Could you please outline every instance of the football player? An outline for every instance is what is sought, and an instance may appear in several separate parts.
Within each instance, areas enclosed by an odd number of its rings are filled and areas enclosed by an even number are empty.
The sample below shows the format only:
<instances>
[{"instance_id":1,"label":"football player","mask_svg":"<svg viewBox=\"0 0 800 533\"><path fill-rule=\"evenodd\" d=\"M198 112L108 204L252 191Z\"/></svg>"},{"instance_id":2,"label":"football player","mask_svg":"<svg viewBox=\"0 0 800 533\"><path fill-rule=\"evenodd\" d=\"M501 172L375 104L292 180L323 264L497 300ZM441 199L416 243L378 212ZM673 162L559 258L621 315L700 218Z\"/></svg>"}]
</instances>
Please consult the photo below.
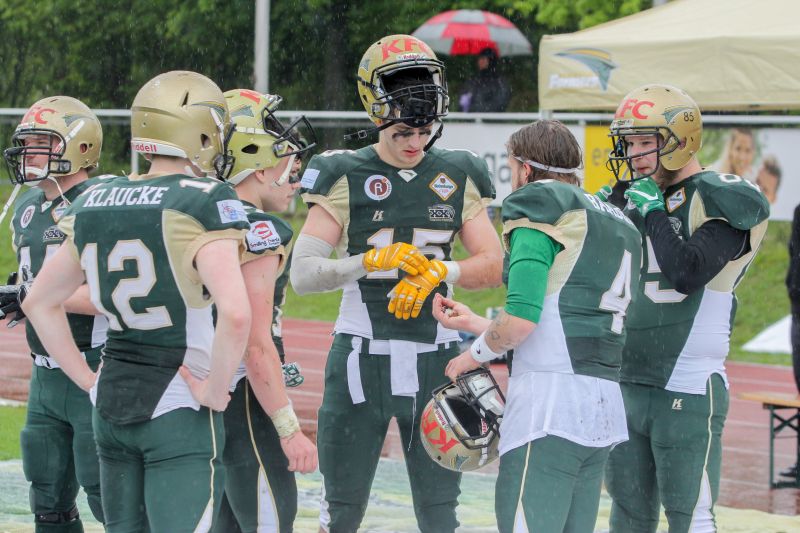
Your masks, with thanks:
<instances>
[{"instance_id":1,"label":"football player","mask_svg":"<svg viewBox=\"0 0 800 533\"><path fill-rule=\"evenodd\" d=\"M221 533L270 531L291 533L297 510L297 492L295 472L308 473L316 469L317 462L316 447L303 433L286 392L280 358L267 325L273 322L274 297L279 270L286 261L292 234L291 227L279 218L263 211L284 211L299 186L299 179L291 180L295 169L294 161L302 150L291 129L283 126L273 114L282 99L276 95L265 95L249 90L237 89L224 93L235 128L229 146L235 161L229 180L244 205L250 225L242 268L253 317L245 359L235 379L236 383L231 402L224 414L226 442L222 460L226 467L225 498L213 531Z\"/></svg>"},{"instance_id":2,"label":"football player","mask_svg":"<svg viewBox=\"0 0 800 533\"><path fill-rule=\"evenodd\" d=\"M503 201L503 238L509 253L506 306L492 322L471 312L466 306L437 295L434 301L434 314L445 326L480 334L470 349L452 360L445 371L454 382L459 375L514 349L514 354L505 409L500 427L500 464L495 497L499 532L593 532L598 512L604 467L611 447L627 439L624 404L618 381L625 335L625 315L631 299L631 287L637 285L642 243L638 231L620 210L583 191L576 173L582 162L580 147L570 131L560 122L541 120L519 130L510 137L507 147L513 192Z\"/></svg>"},{"instance_id":3,"label":"football player","mask_svg":"<svg viewBox=\"0 0 800 533\"><path fill-rule=\"evenodd\" d=\"M378 142L356 151L331 151L312 157L300 181L310 211L295 245L291 282L298 294L344 289L334 339L327 361L324 397L318 420L319 459L324 481L321 530L347 533L358 529L367 505L370 488L390 420L395 417L400 430L418 525L423 532L452 532L458 525L455 512L461 474L443 469L426 455L419 438L419 416L433 389L445 381L444 364L457 353L458 333L439 326L431 314L430 292L448 293L451 283L468 288L495 286L501 282L501 245L484 207L495 197L486 162L469 151L433 148L440 117L447 113L448 99L443 65L425 43L409 35L392 35L375 42L365 53L358 67L358 93L379 135ZM457 234L471 257L454 262L449 253ZM328 259L335 248L338 259Z\"/></svg>"},{"instance_id":4,"label":"football player","mask_svg":"<svg viewBox=\"0 0 800 533\"><path fill-rule=\"evenodd\" d=\"M242 204L229 186L218 181L230 168L226 146L230 120L224 96L213 81L194 72L176 71L159 75L142 86L132 105L132 148L150 158L149 172L99 185L75 199L58 224L67 237L63 245L45 265L23 306L46 348L73 381L91 394L95 404L93 423L101 466L101 484L107 532L151 531L155 532L208 531L221 494L224 471L220 459L224 438L222 411L229 401L228 389L244 352L250 325L250 308L240 304L248 299L239 264L239 250L249 226ZM61 304L86 279L92 302L109 320L109 334L100 371L95 373L70 339ZM211 308L216 307L216 330Z\"/></svg>"},{"instance_id":5,"label":"football player","mask_svg":"<svg viewBox=\"0 0 800 533\"><path fill-rule=\"evenodd\" d=\"M57 226L68 205L100 178L89 179L89 173L98 166L103 140L101 125L93 112L82 102L68 96L53 96L38 101L28 110L12 136L13 146L3 151L14 182L32 187L16 203L11 225L12 241L19 265L17 292L4 295L3 315L16 322L24 317L20 305L32 280L65 239L65 235ZM36 532L83 532L75 498L81 485L86 492L90 509L97 520L103 523L99 467L91 420L92 407L88 394L72 382L44 347L31 323L26 322L26 334L33 362L26 422L20 437L24 473L31 484L30 497ZM92 371L99 366L108 323L104 316L95 316L96 310L89 300L88 288L84 285L64 303L70 334Z\"/></svg>"},{"instance_id":6,"label":"football player","mask_svg":"<svg viewBox=\"0 0 800 533\"><path fill-rule=\"evenodd\" d=\"M757 186L735 175L703 170L697 159L702 137L702 120L698 105L681 89L664 85L647 85L631 91L618 107L610 128L614 148L609 160L619 180L625 175L635 178L624 195L629 199L626 212L642 234L644 260L639 284L629 314L621 375L630 440L611 451L605 480L612 499L611 531L655 532L659 519L659 506L663 504L671 532L716 531L713 506L719 491L722 431L728 408L728 385L724 366L736 305L734 291L754 257L766 231L769 205Z\"/></svg>"}]
</instances>

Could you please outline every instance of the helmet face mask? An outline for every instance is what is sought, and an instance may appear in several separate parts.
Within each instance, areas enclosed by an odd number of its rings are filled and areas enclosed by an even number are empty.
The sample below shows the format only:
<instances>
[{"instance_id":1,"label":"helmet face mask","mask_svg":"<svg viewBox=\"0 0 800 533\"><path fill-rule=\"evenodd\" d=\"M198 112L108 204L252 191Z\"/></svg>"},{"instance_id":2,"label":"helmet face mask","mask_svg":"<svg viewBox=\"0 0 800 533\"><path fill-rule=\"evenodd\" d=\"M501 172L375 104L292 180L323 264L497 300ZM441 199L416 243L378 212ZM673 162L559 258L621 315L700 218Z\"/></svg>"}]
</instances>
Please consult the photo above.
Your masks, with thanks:
<instances>
[{"instance_id":1,"label":"helmet face mask","mask_svg":"<svg viewBox=\"0 0 800 533\"><path fill-rule=\"evenodd\" d=\"M33 105L20 122L12 136L12 146L3 151L12 183L29 184L49 178L73 174L84 168L90 170L97 167L102 146L102 128L96 116L85 104L73 98L64 96L44 98ZM34 165L30 160L39 157L43 159L42 165Z\"/></svg>"},{"instance_id":2,"label":"helmet face mask","mask_svg":"<svg viewBox=\"0 0 800 533\"><path fill-rule=\"evenodd\" d=\"M612 149L608 159L607 166L619 181L631 181L651 176L662 168L668 171L676 171L686 166L699 151L702 145L702 119L699 107L690 96L680 89L665 85L648 85L635 89L626 95L616 112L610 127L609 136L612 142ZM656 141L657 149L636 153L629 153L628 137L654 136ZM651 154L657 153L654 169L648 174L636 174L632 160Z\"/></svg>"},{"instance_id":3,"label":"helmet face mask","mask_svg":"<svg viewBox=\"0 0 800 533\"><path fill-rule=\"evenodd\" d=\"M456 471L468 471L478 469L498 458L499 427L504 407L505 399L496 382L488 370L480 368L457 377L456 383L448 383L434 390L432 398L423 412L420 424L420 436L424 448L431 458L445 468Z\"/></svg>"},{"instance_id":4,"label":"helmet face mask","mask_svg":"<svg viewBox=\"0 0 800 533\"><path fill-rule=\"evenodd\" d=\"M303 154L315 148L317 141L316 134L312 126L306 117L302 115L291 122L288 126L284 126L274 113L282 98L276 95L278 99L275 105L264 107L260 113L264 131L276 137L272 149L274 156L280 158Z\"/></svg>"}]
</instances>

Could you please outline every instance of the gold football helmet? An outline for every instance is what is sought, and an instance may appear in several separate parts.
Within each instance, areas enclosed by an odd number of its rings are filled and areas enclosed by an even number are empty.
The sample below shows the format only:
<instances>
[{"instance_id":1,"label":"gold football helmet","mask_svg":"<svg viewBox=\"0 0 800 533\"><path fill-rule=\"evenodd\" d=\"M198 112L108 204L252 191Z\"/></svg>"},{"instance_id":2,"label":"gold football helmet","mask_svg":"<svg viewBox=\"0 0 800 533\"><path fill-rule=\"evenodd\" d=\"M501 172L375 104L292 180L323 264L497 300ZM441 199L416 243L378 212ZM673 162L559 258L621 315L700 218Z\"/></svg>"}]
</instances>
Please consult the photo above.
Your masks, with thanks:
<instances>
[{"instance_id":1,"label":"gold football helmet","mask_svg":"<svg viewBox=\"0 0 800 533\"><path fill-rule=\"evenodd\" d=\"M455 383L448 383L434 390L433 397L428 403L423 411L420 423L420 436L425 450L431 458L445 468L455 471L472 471L487 465L498 458L499 427L503 414L505 399L498 385L489 371L482 368L458 376Z\"/></svg>"},{"instance_id":2,"label":"gold football helmet","mask_svg":"<svg viewBox=\"0 0 800 533\"><path fill-rule=\"evenodd\" d=\"M608 159L609 166L618 180L625 181L647 177L641 175L635 176L631 162L634 156L640 156L657 151L659 166L672 171L683 168L700 149L702 142L702 120L699 107L687 93L680 89L666 85L646 85L632 91L625 96L617 110L611 124L609 136L612 140L612 151ZM652 151L638 154L627 154L626 136L646 136L652 135L657 137L658 147Z\"/></svg>"},{"instance_id":3,"label":"gold football helmet","mask_svg":"<svg viewBox=\"0 0 800 533\"><path fill-rule=\"evenodd\" d=\"M234 89L224 93L235 129L228 146L235 162L228 181L235 185L257 170L276 167L283 158L289 158L286 169L276 184L281 185L290 180L294 161L297 156L314 148L316 144L315 131L304 115L293 121L289 126L285 126L274 114L283 99L278 95L262 94L246 89Z\"/></svg>"},{"instance_id":4,"label":"gold football helmet","mask_svg":"<svg viewBox=\"0 0 800 533\"><path fill-rule=\"evenodd\" d=\"M13 146L4 150L3 155L9 167L12 182L20 183L40 181L52 175L71 175L83 168L90 170L97 167L101 152L103 137L101 125L95 114L84 104L75 98L64 96L54 96L39 100L28 110L12 135ZM34 166L30 159L36 156L47 156L47 162L41 166Z\"/></svg>"},{"instance_id":5,"label":"gold football helmet","mask_svg":"<svg viewBox=\"0 0 800 533\"><path fill-rule=\"evenodd\" d=\"M227 141L232 131L230 118L223 93L212 80L195 72L183 71L171 71L157 76L145 84L138 92L133 102L131 123L132 135L131 146L134 151L147 155L160 155L185 158L205 174L223 179L228 175L232 162L227 151Z\"/></svg>"},{"instance_id":6,"label":"gold football helmet","mask_svg":"<svg viewBox=\"0 0 800 533\"><path fill-rule=\"evenodd\" d=\"M448 114L449 99L444 65L426 43L410 35L392 35L380 39L368 48L360 61L357 73L358 90L360 99L372 122L379 126L387 123L402 122L412 127L422 127ZM398 88L392 88L392 78L404 78L409 76L411 81Z\"/></svg>"}]
</instances>

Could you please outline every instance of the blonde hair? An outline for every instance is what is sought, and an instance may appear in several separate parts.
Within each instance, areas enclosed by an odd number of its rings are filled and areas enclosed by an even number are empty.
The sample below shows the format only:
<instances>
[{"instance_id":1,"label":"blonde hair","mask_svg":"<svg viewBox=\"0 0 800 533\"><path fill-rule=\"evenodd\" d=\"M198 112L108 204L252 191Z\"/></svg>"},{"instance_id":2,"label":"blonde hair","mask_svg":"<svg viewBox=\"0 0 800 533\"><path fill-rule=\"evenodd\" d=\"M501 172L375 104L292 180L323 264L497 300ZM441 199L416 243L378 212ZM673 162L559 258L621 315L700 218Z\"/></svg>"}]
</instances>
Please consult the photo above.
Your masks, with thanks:
<instances>
[{"instance_id":1,"label":"blonde hair","mask_svg":"<svg viewBox=\"0 0 800 533\"><path fill-rule=\"evenodd\" d=\"M754 135L751 129L740 127L732 128L724 149L719 167L718 172L725 174L738 174L733 164L731 156L734 142L736 141L737 136L743 136L748 138L753 148L754 158L756 148Z\"/></svg>"}]
</instances>

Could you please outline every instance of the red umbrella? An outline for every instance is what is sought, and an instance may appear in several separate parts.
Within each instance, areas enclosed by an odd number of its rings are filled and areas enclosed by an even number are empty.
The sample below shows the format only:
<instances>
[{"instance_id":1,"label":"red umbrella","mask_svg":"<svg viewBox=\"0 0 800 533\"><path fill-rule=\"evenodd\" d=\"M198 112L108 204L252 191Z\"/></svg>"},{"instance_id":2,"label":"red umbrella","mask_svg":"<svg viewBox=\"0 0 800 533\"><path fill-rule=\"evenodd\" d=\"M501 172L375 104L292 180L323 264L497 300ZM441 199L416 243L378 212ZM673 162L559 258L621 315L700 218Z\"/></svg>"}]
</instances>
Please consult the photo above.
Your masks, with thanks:
<instances>
[{"instance_id":1,"label":"red umbrella","mask_svg":"<svg viewBox=\"0 0 800 533\"><path fill-rule=\"evenodd\" d=\"M435 52L450 55L476 55L486 48L494 49L499 56L532 55L532 46L521 32L507 19L499 15L485 11L464 9L443 12L431 18L416 30L413 35L427 43Z\"/></svg>"}]
</instances>

